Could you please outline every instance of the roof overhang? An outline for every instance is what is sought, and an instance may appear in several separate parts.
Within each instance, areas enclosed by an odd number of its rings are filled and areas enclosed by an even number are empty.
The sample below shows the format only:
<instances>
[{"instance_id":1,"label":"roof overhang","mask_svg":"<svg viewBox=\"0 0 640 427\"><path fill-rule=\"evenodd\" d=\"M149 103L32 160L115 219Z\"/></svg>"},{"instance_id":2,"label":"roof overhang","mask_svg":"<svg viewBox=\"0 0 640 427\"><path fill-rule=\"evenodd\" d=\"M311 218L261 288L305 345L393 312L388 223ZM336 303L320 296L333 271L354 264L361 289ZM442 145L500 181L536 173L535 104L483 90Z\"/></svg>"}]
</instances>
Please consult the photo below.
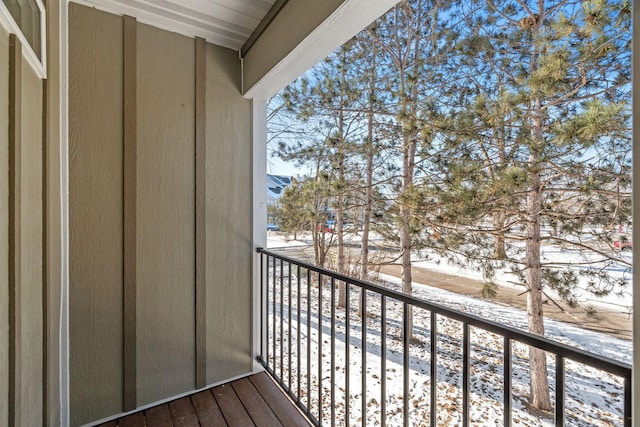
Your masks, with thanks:
<instances>
[{"instance_id":1,"label":"roof overhang","mask_svg":"<svg viewBox=\"0 0 640 427\"><path fill-rule=\"evenodd\" d=\"M329 54L395 5L399 0L328 0L322 1L308 0L288 1L255 41L250 50L243 56L243 89L245 97L260 100L266 100Z\"/></svg>"}]
</instances>

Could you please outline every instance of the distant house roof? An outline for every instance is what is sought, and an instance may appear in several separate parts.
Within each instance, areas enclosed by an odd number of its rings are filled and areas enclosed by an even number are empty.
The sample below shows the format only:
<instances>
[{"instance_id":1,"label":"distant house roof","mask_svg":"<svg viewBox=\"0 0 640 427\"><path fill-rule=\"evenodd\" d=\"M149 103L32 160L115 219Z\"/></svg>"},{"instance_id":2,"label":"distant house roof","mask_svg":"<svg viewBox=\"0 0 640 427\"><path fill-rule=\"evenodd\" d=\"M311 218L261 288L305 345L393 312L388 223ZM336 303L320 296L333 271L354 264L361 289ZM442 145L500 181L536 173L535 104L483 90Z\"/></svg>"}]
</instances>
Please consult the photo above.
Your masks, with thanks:
<instances>
[{"instance_id":1,"label":"distant house roof","mask_svg":"<svg viewBox=\"0 0 640 427\"><path fill-rule=\"evenodd\" d=\"M291 184L291 177L287 176L275 175L267 174L267 203L270 204L276 203L277 201L282 195L286 187Z\"/></svg>"}]
</instances>

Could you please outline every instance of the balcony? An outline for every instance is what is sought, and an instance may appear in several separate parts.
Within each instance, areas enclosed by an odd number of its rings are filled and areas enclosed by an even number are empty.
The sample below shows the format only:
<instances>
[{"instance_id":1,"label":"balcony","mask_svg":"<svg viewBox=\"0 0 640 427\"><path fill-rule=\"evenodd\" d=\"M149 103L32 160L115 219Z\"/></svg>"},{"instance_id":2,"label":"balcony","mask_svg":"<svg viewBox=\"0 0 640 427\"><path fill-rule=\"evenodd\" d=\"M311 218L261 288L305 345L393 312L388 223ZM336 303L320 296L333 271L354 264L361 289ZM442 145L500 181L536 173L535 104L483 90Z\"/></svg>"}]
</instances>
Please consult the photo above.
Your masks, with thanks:
<instances>
[{"instance_id":1,"label":"balcony","mask_svg":"<svg viewBox=\"0 0 640 427\"><path fill-rule=\"evenodd\" d=\"M398 291L348 277L260 248L260 311L261 325L259 361L315 425L417 425L432 426L455 425L536 425L575 426L608 425L631 426L631 366L557 342L404 294ZM528 404L528 354L531 347L546 351L551 398L554 406L552 413L537 411ZM345 307L336 307L341 290L344 297ZM408 330L411 316L413 320L413 334Z\"/></svg>"}]
</instances>

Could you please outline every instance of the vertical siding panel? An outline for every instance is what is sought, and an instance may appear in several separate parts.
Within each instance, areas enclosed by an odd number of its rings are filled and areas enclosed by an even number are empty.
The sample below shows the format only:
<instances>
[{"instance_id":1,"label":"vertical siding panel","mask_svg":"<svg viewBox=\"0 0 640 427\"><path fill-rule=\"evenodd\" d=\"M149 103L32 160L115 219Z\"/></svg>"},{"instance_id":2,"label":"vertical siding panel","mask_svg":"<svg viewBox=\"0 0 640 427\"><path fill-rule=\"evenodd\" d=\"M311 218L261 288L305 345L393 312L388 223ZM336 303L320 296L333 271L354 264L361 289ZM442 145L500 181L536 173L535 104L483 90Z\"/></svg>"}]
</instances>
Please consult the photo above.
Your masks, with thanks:
<instances>
[{"instance_id":1,"label":"vertical siding panel","mask_svg":"<svg viewBox=\"0 0 640 427\"><path fill-rule=\"evenodd\" d=\"M22 72L21 46L15 35L10 35L9 40L9 185L9 236L8 240L9 248L9 338L9 425L21 425L21 373L22 354L21 350L22 318L21 312L22 254L22 210L21 190L22 166L21 106Z\"/></svg>"},{"instance_id":2,"label":"vertical siding panel","mask_svg":"<svg viewBox=\"0 0 640 427\"><path fill-rule=\"evenodd\" d=\"M137 350L138 404L142 405L193 389L195 376L195 189L194 80L194 40L139 23L137 33L138 46L137 117L138 131L137 156L137 244L140 249L137 255Z\"/></svg>"},{"instance_id":3,"label":"vertical siding panel","mask_svg":"<svg viewBox=\"0 0 640 427\"><path fill-rule=\"evenodd\" d=\"M123 408L123 149L123 22L122 18L79 5L69 3L69 156L70 178L69 183L70 333L70 371L71 421L74 426L121 412Z\"/></svg>"},{"instance_id":4,"label":"vertical siding panel","mask_svg":"<svg viewBox=\"0 0 640 427\"><path fill-rule=\"evenodd\" d=\"M251 102L242 98L240 91L240 64L237 52L211 45L207 45L207 127L206 131L207 149L207 270L207 380L211 383L251 371L252 367L251 349L252 341L252 231Z\"/></svg>"},{"instance_id":5,"label":"vertical siding panel","mask_svg":"<svg viewBox=\"0 0 640 427\"><path fill-rule=\"evenodd\" d=\"M137 106L137 94L136 89L137 75L136 66L137 44L137 21L131 17L124 17L124 26L123 49L124 57L123 96L124 102L123 109L124 131L124 182L123 213L124 227L123 232L124 246L123 250L124 286L124 318L124 379L124 411L136 409L137 404L136 389L137 389L136 370L137 365L136 344L136 256L137 251L136 240L136 172L137 124L136 120Z\"/></svg>"},{"instance_id":6,"label":"vertical siding panel","mask_svg":"<svg viewBox=\"0 0 640 427\"><path fill-rule=\"evenodd\" d=\"M42 289L43 271L42 254L43 232L42 223L43 215L42 192L43 167L42 160L43 147L42 118L43 89L42 81L36 74L26 60L22 60L22 152L22 186L20 190L22 194L22 252L20 269L22 278L21 289L21 301L22 353L21 386L22 412L21 417L23 425L41 425L43 418L43 338L44 334L42 313L43 295Z\"/></svg>"},{"instance_id":7,"label":"vertical siding panel","mask_svg":"<svg viewBox=\"0 0 640 427\"><path fill-rule=\"evenodd\" d=\"M48 394L48 387L49 369L48 364L49 344L47 332L50 324L48 309L49 305L48 290L49 259L48 258L49 235L48 226L49 222L48 209L48 198L49 170L48 166L49 146L47 127L48 105L48 83L45 78L42 82L42 110L41 125L42 149L41 160L42 164L41 197L42 206L41 215L42 236L41 245L42 274L41 289L42 347L41 349L42 363L42 377L40 381L42 389L41 393L43 414L42 415L42 425L48 425L48 416L50 407L47 396Z\"/></svg>"},{"instance_id":8,"label":"vertical siding panel","mask_svg":"<svg viewBox=\"0 0 640 427\"><path fill-rule=\"evenodd\" d=\"M195 214L196 226L196 349L196 388L203 388L206 384L206 282L207 274L206 243L206 116L206 43L204 39L198 37L195 44L196 48L195 67L195 105L196 183L196 210Z\"/></svg>"},{"instance_id":9,"label":"vertical siding panel","mask_svg":"<svg viewBox=\"0 0 640 427\"><path fill-rule=\"evenodd\" d=\"M9 405L9 329L8 321L9 311L9 173L1 173L0 178L0 320L0 359L0 425L9 425L8 415ZM9 67L0 67L0 171L9 171L9 147L8 142L9 130ZM9 34L0 26L0 64L9 64Z\"/></svg>"}]
</instances>

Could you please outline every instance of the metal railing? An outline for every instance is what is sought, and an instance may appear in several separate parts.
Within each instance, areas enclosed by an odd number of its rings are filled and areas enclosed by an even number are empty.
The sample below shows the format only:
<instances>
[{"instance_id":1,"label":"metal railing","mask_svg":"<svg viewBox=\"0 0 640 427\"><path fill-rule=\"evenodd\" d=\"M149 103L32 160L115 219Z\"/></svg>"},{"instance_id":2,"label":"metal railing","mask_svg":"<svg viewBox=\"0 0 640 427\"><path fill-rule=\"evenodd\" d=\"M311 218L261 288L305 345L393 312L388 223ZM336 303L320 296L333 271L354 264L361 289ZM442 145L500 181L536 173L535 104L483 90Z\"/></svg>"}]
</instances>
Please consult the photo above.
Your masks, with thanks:
<instances>
[{"instance_id":1,"label":"metal railing","mask_svg":"<svg viewBox=\"0 0 640 427\"><path fill-rule=\"evenodd\" d=\"M258 249L261 259L261 333L259 361L315 425L461 425L465 427L476 423L471 414L501 413L504 426L512 426L514 413L533 413L526 405L528 381L527 357L529 346L545 350L550 368L550 390L555 411L535 415L557 425L592 425L594 400L568 398L568 389L595 389L596 394L605 389L612 390L606 399L608 425L631 426L631 366L611 359L404 294L398 291L336 273L268 250ZM502 386L501 397L484 387L489 381ZM341 292L343 307L337 307Z\"/></svg>"}]
</instances>

